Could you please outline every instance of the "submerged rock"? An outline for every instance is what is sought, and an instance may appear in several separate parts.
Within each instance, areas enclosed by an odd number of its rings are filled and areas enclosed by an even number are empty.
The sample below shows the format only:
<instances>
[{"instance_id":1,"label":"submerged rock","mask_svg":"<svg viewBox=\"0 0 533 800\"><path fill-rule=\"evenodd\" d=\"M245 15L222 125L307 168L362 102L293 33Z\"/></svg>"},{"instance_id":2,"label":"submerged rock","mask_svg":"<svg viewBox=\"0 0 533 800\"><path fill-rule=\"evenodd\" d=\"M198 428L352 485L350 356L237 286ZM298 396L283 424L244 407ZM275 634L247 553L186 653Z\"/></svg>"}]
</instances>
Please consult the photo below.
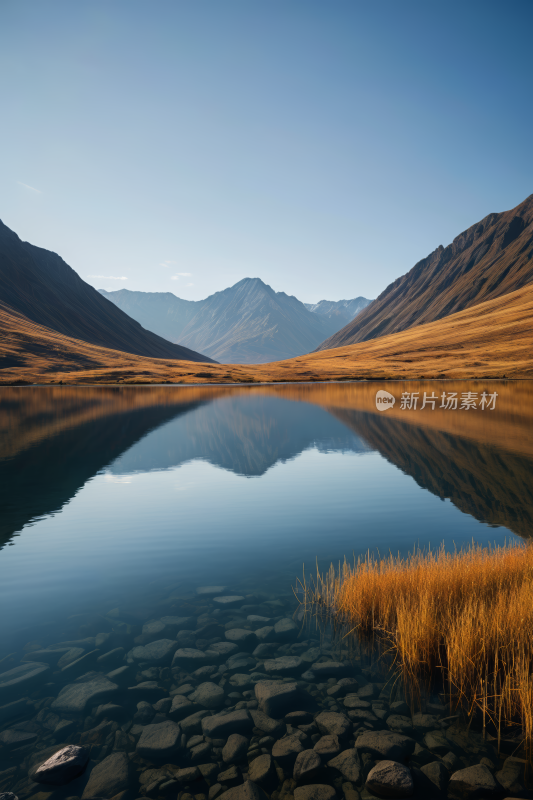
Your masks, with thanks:
<instances>
[{"instance_id":1,"label":"submerged rock","mask_svg":"<svg viewBox=\"0 0 533 800\"><path fill-rule=\"evenodd\" d=\"M136 750L139 755L150 760L165 760L173 757L179 751L181 744L181 730L179 725L172 721L166 721L161 723L147 725L143 728L140 739L137 744Z\"/></svg>"},{"instance_id":2,"label":"submerged rock","mask_svg":"<svg viewBox=\"0 0 533 800\"><path fill-rule=\"evenodd\" d=\"M130 760L127 754L117 752L108 756L95 766L91 773L82 795L82 800L88 800L88 798L111 798L128 788L130 777Z\"/></svg>"},{"instance_id":3,"label":"submerged rock","mask_svg":"<svg viewBox=\"0 0 533 800\"><path fill-rule=\"evenodd\" d=\"M368 753L376 759L384 759L402 762L405 758L413 753L415 748L416 743L414 739L400 734L388 731L368 731L361 734L355 741L355 748L362 753Z\"/></svg>"},{"instance_id":4,"label":"submerged rock","mask_svg":"<svg viewBox=\"0 0 533 800\"><path fill-rule=\"evenodd\" d=\"M404 765L394 761L388 760L383 760L370 770L365 785L370 792L381 798L401 798L413 796L414 788L414 783L410 770Z\"/></svg>"},{"instance_id":5,"label":"submerged rock","mask_svg":"<svg viewBox=\"0 0 533 800\"><path fill-rule=\"evenodd\" d=\"M5 704L29 693L35 688L48 680L50 673L50 667L47 663L35 662L26 663L0 674L0 704Z\"/></svg>"},{"instance_id":6,"label":"submerged rock","mask_svg":"<svg viewBox=\"0 0 533 800\"><path fill-rule=\"evenodd\" d=\"M222 760L226 763L230 764L241 761L246 755L248 748L249 740L240 734L234 733L229 736L225 746L222 750Z\"/></svg>"},{"instance_id":7,"label":"submerged rock","mask_svg":"<svg viewBox=\"0 0 533 800\"><path fill-rule=\"evenodd\" d=\"M234 733L245 734L251 732L253 725L249 712L245 709L241 709L225 714L204 717L201 723L203 734L208 737L214 739L226 738Z\"/></svg>"},{"instance_id":8,"label":"submerged rock","mask_svg":"<svg viewBox=\"0 0 533 800\"><path fill-rule=\"evenodd\" d=\"M65 785L83 773L88 763L90 752L90 748L70 745L61 749L37 767L31 771L30 777L38 783L57 785Z\"/></svg>"},{"instance_id":9,"label":"submerged rock","mask_svg":"<svg viewBox=\"0 0 533 800\"><path fill-rule=\"evenodd\" d=\"M267 800L268 797L264 791L257 785L248 779L241 785L229 789L219 796L220 800L246 800Z\"/></svg>"},{"instance_id":10,"label":"submerged rock","mask_svg":"<svg viewBox=\"0 0 533 800\"><path fill-rule=\"evenodd\" d=\"M117 684L113 683L101 673L90 672L63 688L56 699L51 705L52 709L68 714L79 715L84 713L88 705L94 705L99 701L110 699L118 690Z\"/></svg>"},{"instance_id":11,"label":"submerged rock","mask_svg":"<svg viewBox=\"0 0 533 800\"><path fill-rule=\"evenodd\" d=\"M255 695L261 710L266 714L274 718L279 718L284 716L287 712L304 708L312 702L312 698L305 690L300 688L297 683L282 683L278 681L274 681L263 680L257 682L255 686Z\"/></svg>"},{"instance_id":12,"label":"submerged rock","mask_svg":"<svg viewBox=\"0 0 533 800\"><path fill-rule=\"evenodd\" d=\"M307 786L297 787L294 791L294 800L333 800L337 797L334 787L324 784L312 784Z\"/></svg>"},{"instance_id":13,"label":"submerged rock","mask_svg":"<svg viewBox=\"0 0 533 800\"><path fill-rule=\"evenodd\" d=\"M454 800L485 800L502 794L502 788L486 765L479 764L458 771L451 776L448 788L448 796Z\"/></svg>"},{"instance_id":14,"label":"submerged rock","mask_svg":"<svg viewBox=\"0 0 533 800\"><path fill-rule=\"evenodd\" d=\"M316 751L311 749L312 750L304 750L298 753L294 764L293 775L294 781L307 780L316 777L321 768L322 764L321 758Z\"/></svg>"}]
</instances>

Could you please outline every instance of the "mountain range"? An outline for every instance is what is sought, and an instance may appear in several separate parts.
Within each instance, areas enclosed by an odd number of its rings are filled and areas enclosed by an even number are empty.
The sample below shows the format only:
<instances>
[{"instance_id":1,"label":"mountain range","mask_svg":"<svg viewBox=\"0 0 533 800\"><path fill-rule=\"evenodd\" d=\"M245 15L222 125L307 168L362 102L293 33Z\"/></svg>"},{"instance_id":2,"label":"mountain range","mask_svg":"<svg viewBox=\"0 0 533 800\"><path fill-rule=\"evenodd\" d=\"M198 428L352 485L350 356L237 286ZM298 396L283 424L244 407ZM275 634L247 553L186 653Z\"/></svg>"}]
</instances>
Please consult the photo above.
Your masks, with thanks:
<instances>
[{"instance_id":1,"label":"mountain range","mask_svg":"<svg viewBox=\"0 0 533 800\"><path fill-rule=\"evenodd\" d=\"M100 293L80 278L78 274L55 253L22 241L16 234L0 221L0 301L4 307L34 323L66 336L99 346L146 357L211 362L210 358L168 341L152 332L143 328L140 324L102 297Z\"/></svg>"},{"instance_id":2,"label":"mountain range","mask_svg":"<svg viewBox=\"0 0 533 800\"><path fill-rule=\"evenodd\" d=\"M201 301L188 301L169 293L140 292L123 289L111 292L100 289L101 294L146 328L171 341L205 353L213 359L222 363L252 364L283 360L305 354L315 349L326 338L340 329L371 301L361 297L337 302L323 301L314 305L305 304L283 292L276 292L258 278L245 278L236 284Z\"/></svg>"},{"instance_id":3,"label":"mountain range","mask_svg":"<svg viewBox=\"0 0 533 800\"><path fill-rule=\"evenodd\" d=\"M500 213L492 213L460 234L445 248L441 245L428 256L420 261L406 274L389 285L383 293L342 329L324 341L318 349L323 350L357 343L394 333L435 321L514 291L533 281L533 194L512 210Z\"/></svg>"}]
</instances>

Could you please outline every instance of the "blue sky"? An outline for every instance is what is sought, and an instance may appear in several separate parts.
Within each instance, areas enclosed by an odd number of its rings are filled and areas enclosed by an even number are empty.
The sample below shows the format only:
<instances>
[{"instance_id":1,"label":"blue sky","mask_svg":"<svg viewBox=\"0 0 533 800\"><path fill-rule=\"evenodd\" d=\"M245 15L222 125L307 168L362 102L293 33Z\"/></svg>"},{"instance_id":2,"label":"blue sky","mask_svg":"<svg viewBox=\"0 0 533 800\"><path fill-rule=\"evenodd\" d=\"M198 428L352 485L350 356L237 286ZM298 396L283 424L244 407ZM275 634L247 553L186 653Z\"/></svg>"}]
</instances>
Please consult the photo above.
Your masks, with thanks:
<instances>
[{"instance_id":1,"label":"blue sky","mask_svg":"<svg viewBox=\"0 0 533 800\"><path fill-rule=\"evenodd\" d=\"M0 218L24 239L59 253L81 276L96 287L166 291L197 300L250 275L305 301L376 295L428 253L492 211L510 209L532 193L533 69L531 62L532 0L447 2L398 0L170 0L79 0L2 0L0 11L1 128Z\"/></svg>"}]
</instances>

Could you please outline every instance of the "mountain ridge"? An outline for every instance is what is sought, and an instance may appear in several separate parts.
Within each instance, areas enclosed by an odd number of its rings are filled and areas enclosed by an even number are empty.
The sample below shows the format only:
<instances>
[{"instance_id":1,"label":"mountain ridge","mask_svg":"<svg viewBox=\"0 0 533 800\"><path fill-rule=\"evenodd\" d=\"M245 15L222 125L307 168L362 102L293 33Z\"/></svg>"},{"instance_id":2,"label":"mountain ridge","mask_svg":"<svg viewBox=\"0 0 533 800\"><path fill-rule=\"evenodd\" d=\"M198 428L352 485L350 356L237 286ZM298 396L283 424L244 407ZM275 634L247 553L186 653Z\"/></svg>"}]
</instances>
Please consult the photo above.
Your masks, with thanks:
<instances>
[{"instance_id":1,"label":"mountain ridge","mask_svg":"<svg viewBox=\"0 0 533 800\"><path fill-rule=\"evenodd\" d=\"M58 254L22 241L17 234L0 221L0 301L15 312L36 323L64 335L98 346L146 357L174 359L203 362L212 360L192 350L170 342L143 327L118 308L82 279Z\"/></svg>"},{"instance_id":2,"label":"mountain ridge","mask_svg":"<svg viewBox=\"0 0 533 800\"><path fill-rule=\"evenodd\" d=\"M440 245L425 258L421 260L408 272L394 281L350 323L327 339L317 348L317 352L366 341L432 322L517 290L533 280L533 194L509 211L491 213L461 233L446 247Z\"/></svg>"},{"instance_id":3,"label":"mountain ridge","mask_svg":"<svg viewBox=\"0 0 533 800\"><path fill-rule=\"evenodd\" d=\"M169 293L134 292L126 289L110 292L100 289L100 293L147 328L174 342L178 337L183 345L205 353L219 362L247 364L281 360L305 354L316 347L328 335L339 329L343 321L338 322L338 315L312 312L293 295L275 291L258 277L243 279L232 286L215 293L201 301L188 301Z\"/></svg>"}]
</instances>

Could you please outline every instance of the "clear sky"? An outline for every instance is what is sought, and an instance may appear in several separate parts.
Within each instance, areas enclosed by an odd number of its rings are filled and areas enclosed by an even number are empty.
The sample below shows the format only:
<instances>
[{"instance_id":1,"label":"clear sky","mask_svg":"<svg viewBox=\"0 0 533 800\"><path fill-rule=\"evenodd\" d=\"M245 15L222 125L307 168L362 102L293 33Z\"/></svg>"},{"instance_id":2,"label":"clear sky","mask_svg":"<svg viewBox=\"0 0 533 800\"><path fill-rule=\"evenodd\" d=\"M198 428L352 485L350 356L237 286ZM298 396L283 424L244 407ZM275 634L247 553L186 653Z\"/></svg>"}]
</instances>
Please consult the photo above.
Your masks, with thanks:
<instances>
[{"instance_id":1,"label":"clear sky","mask_svg":"<svg viewBox=\"0 0 533 800\"><path fill-rule=\"evenodd\" d=\"M428 253L492 211L511 209L533 192L533 123L532 0L318 0L1 0L0 11L1 126L0 218L23 239L58 252L82 277L98 288L172 292L198 300L249 275L308 302L376 295Z\"/></svg>"}]
</instances>

